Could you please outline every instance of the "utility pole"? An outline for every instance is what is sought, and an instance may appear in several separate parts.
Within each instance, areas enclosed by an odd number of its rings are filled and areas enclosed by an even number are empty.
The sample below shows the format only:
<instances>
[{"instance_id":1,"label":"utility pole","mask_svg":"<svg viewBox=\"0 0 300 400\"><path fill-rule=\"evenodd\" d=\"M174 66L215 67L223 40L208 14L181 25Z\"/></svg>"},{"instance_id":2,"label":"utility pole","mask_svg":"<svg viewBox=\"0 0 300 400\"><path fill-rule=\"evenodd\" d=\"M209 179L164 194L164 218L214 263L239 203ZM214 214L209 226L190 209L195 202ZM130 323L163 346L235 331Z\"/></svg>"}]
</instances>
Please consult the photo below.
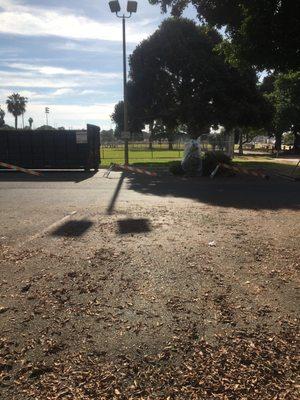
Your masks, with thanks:
<instances>
[{"instance_id":1,"label":"utility pole","mask_svg":"<svg viewBox=\"0 0 300 400\"><path fill-rule=\"evenodd\" d=\"M128 144L129 138L125 136L127 136L128 128L128 113L127 92L127 72L126 51L126 22L124 14L122 18L123 34L123 86L124 108L124 124L125 146L125 150L124 148L125 154L125 165L129 165L129 142Z\"/></svg>"},{"instance_id":2,"label":"utility pole","mask_svg":"<svg viewBox=\"0 0 300 400\"><path fill-rule=\"evenodd\" d=\"M49 111L50 113L49 107L45 107L45 112L46 120L46 124L48 127L48 117Z\"/></svg>"},{"instance_id":3,"label":"utility pole","mask_svg":"<svg viewBox=\"0 0 300 400\"><path fill-rule=\"evenodd\" d=\"M124 129L122 133L124 140L124 159L125 165L129 164L129 143L128 120L128 109L127 88L127 70L126 47L126 19L130 18L132 14L137 12L137 1L128 1L127 6L127 12L130 14L126 16L124 13L122 16L118 14L121 10L121 8L118 0L114 1L110 1L109 4L111 12L116 14L117 18L122 18L122 23L123 45L123 87L124 109Z\"/></svg>"}]
</instances>

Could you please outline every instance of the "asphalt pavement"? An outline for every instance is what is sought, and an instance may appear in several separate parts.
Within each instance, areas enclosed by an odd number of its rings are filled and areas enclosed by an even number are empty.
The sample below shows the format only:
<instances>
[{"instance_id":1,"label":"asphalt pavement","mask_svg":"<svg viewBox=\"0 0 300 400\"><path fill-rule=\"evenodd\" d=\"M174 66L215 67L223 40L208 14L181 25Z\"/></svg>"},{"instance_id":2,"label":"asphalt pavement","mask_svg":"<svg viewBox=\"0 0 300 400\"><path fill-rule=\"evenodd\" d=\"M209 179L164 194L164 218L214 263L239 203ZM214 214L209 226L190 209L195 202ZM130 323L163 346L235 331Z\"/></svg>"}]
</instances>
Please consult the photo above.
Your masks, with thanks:
<instances>
[{"instance_id":1,"label":"asphalt pavement","mask_svg":"<svg viewBox=\"0 0 300 400\"><path fill-rule=\"evenodd\" d=\"M76 216L86 216L96 212L105 213L120 177L111 175L110 179L103 178L103 171L96 174L87 174L83 172L45 172L41 178L32 177L16 172L0 173L0 226L1 232L0 237L1 243L17 244L25 242L35 236L40 234L69 217ZM124 188L123 193L119 193L121 201L124 196L128 199L134 197L134 192L128 191ZM137 197L141 196L136 192Z\"/></svg>"},{"instance_id":2,"label":"asphalt pavement","mask_svg":"<svg viewBox=\"0 0 300 400\"><path fill-rule=\"evenodd\" d=\"M69 218L77 217L85 218L91 215L112 214L120 205L133 204L167 204L184 201L190 207L194 201L223 207L258 209L300 209L300 182L289 182L279 179L268 182L257 178L238 177L222 179L196 178L185 179L166 176L155 178L133 174L123 174L119 172L112 172L108 179L103 176L103 171L93 174L76 171L70 172L44 172L42 177L38 178L20 173L10 172L0 172L0 244L21 245L64 221Z\"/></svg>"}]
</instances>

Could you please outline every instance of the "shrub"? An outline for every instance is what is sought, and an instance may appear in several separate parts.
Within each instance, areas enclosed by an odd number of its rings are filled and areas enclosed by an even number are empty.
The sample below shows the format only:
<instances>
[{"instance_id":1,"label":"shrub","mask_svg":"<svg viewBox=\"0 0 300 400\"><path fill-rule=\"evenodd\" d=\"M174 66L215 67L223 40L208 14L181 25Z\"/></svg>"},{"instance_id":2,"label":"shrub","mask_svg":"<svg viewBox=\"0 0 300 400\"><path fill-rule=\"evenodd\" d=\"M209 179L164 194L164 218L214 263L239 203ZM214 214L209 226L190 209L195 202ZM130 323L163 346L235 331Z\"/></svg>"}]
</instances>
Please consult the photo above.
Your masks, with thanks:
<instances>
[{"instance_id":1,"label":"shrub","mask_svg":"<svg viewBox=\"0 0 300 400\"><path fill-rule=\"evenodd\" d=\"M219 163L230 164L232 163L230 157L225 154L222 152L206 152L203 157L202 160L202 172L203 176L206 176L210 175L217 166Z\"/></svg>"},{"instance_id":2,"label":"shrub","mask_svg":"<svg viewBox=\"0 0 300 400\"><path fill-rule=\"evenodd\" d=\"M173 163L172 164L169 168L169 171L174 175L181 176L179 175L184 175L185 173L183 169L182 168L181 161L177 161Z\"/></svg>"},{"instance_id":3,"label":"shrub","mask_svg":"<svg viewBox=\"0 0 300 400\"><path fill-rule=\"evenodd\" d=\"M202 175L205 176L209 176L219 163L229 164L233 163L232 162L229 156L228 156L222 152L206 152L202 157ZM177 161L172 164L169 169L172 174L175 175L184 175L185 173L181 165L181 161ZM222 174L228 174L228 170L222 170Z\"/></svg>"}]
</instances>

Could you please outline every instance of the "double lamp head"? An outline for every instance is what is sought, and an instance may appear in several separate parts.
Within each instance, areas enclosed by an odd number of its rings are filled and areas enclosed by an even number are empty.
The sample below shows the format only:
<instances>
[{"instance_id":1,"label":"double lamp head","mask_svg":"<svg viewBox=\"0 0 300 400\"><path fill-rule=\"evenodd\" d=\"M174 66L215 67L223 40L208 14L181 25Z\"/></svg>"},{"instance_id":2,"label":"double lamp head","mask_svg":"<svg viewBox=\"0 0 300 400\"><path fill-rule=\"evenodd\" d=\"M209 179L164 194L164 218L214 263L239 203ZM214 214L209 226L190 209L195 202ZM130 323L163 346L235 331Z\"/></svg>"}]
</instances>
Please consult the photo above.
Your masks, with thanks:
<instances>
[{"instance_id":1,"label":"double lamp head","mask_svg":"<svg viewBox=\"0 0 300 400\"><path fill-rule=\"evenodd\" d=\"M110 1L109 4L111 12L116 14L121 11L121 9L120 4L118 0L114 1ZM127 4L127 12L131 14L137 12L137 1L128 1Z\"/></svg>"}]
</instances>

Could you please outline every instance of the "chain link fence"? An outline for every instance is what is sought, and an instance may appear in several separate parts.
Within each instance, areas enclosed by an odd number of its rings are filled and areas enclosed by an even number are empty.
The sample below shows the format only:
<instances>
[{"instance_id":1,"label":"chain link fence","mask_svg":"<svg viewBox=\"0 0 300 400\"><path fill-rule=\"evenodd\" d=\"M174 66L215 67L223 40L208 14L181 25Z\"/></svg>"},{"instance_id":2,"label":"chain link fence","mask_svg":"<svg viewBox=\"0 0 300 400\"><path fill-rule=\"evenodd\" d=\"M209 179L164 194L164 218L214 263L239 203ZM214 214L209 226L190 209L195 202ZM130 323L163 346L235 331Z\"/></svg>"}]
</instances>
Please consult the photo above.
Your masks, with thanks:
<instances>
[{"instance_id":1,"label":"chain link fence","mask_svg":"<svg viewBox=\"0 0 300 400\"><path fill-rule=\"evenodd\" d=\"M213 134L203 135L201 137L201 148L203 152L215 152L219 151L224 153L231 158L233 158L234 152L234 135L235 134L231 133L230 134L222 135L217 135Z\"/></svg>"},{"instance_id":2,"label":"chain link fence","mask_svg":"<svg viewBox=\"0 0 300 400\"><path fill-rule=\"evenodd\" d=\"M186 138L185 140L180 140L170 143L167 141L129 141L129 155L130 163L135 162L146 162L155 161L159 162L177 160L181 160L183 157L185 145L190 139ZM215 135L209 134L207 135L202 135L200 140L201 144L201 148L203 152L213 152L220 151L233 158L234 146L234 135ZM124 158L124 143L120 141L121 142L107 143L102 143L101 148L101 160L105 162L113 162L122 161Z\"/></svg>"}]
</instances>

